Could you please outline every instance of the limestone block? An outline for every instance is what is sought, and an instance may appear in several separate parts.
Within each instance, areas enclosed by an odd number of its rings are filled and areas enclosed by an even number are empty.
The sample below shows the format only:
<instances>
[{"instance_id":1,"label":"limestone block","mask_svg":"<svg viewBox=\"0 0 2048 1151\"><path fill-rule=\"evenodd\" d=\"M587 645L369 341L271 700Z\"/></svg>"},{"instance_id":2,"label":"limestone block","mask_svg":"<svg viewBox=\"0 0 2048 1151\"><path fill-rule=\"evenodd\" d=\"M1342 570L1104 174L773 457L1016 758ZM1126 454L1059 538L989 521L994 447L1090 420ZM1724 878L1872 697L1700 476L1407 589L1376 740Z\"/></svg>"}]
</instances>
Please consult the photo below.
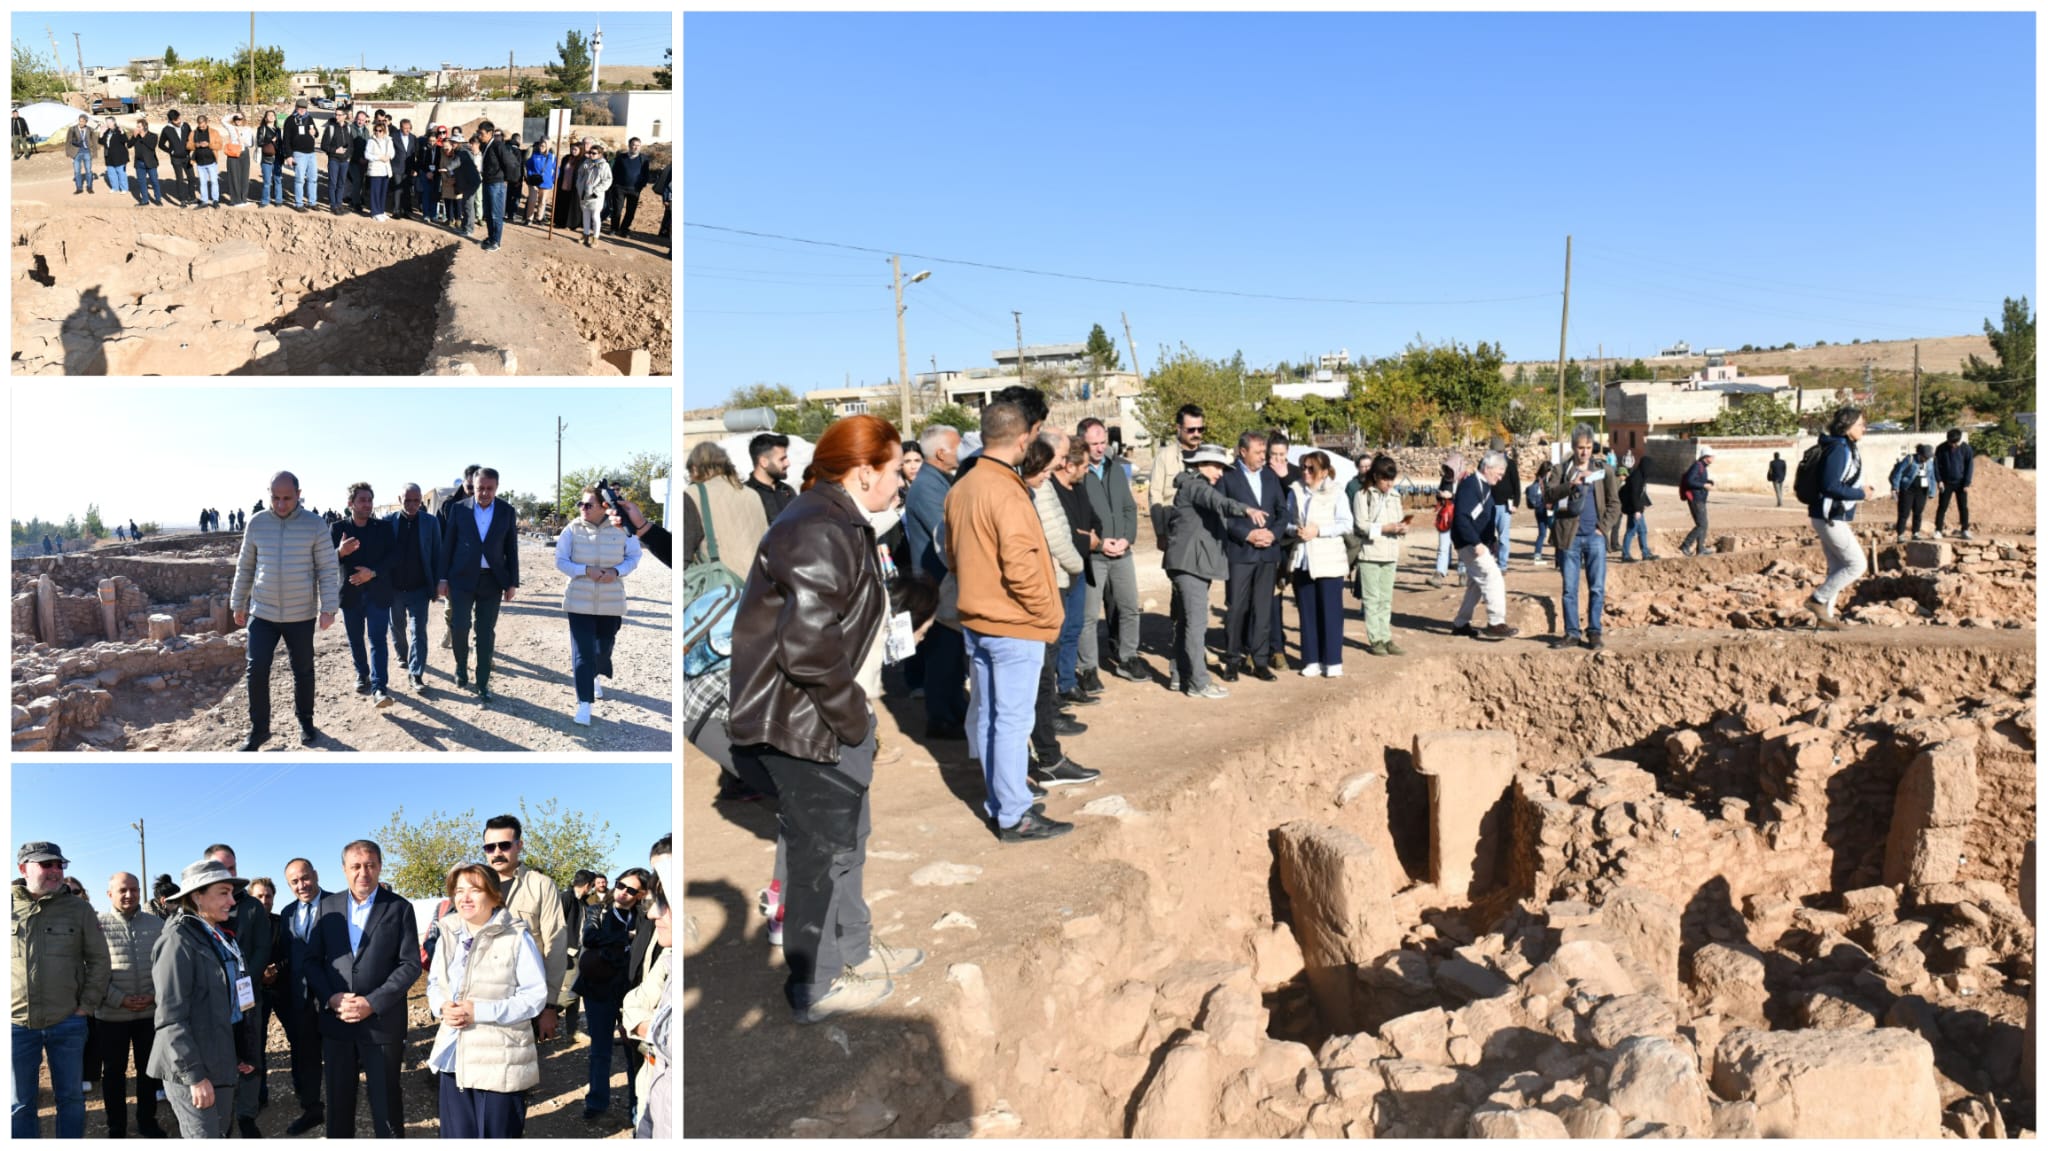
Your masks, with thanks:
<instances>
[{"instance_id":1,"label":"limestone block","mask_svg":"<svg viewBox=\"0 0 2048 1151\"><path fill-rule=\"evenodd\" d=\"M1399 1016L1381 1025L1379 1036L1381 1042L1393 1050L1402 1059L1420 1063L1443 1065L1449 1064L1449 1016L1441 1007Z\"/></svg>"},{"instance_id":2,"label":"limestone block","mask_svg":"<svg viewBox=\"0 0 2048 1151\"><path fill-rule=\"evenodd\" d=\"M1661 1123L1703 1134L1711 1129L1712 1118L1707 1084L1690 1049L1683 1041L1661 1037L1644 1037L1626 1040L1617 1049L1617 1058L1608 1078L1608 1103L1626 1120Z\"/></svg>"},{"instance_id":3,"label":"limestone block","mask_svg":"<svg viewBox=\"0 0 2048 1151\"><path fill-rule=\"evenodd\" d=\"M1268 928L1252 931L1250 942L1253 958L1253 978L1261 988L1277 988L1304 972L1305 962L1301 947L1290 925L1277 923Z\"/></svg>"},{"instance_id":4,"label":"limestone block","mask_svg":"<svg viewBox=\"0 0 2048 1151\"><path fill-rule=\"evenodd\" d=\"M1135 1138L1204 1138L1211 1134L1210 1123L1218 1097L1217 1068L1206 1035L1193 1031L1164 1054L1157 1071L1137 1105L1130 1134Z\"/></svg>"},{"instance_id":5,"label":"limestone block","mask_svg":"<svg viewBox=\"0 0 2048 1151\"><path fill-rule=\"evenodd\" d=\"M1353 1000L1357 968L1400 946L1400 932L1392 903L1396 863L1388 854L1350 832L1306 821L1293 821L1278 829L1278 862L1282 884L1289 897L1310 987L1326 1020L1338 1031L1357 1030Z\"/></svg>"},{"instance_id":6,"label":"limestone block","mask_svg":"<svg viewBox=\"0 0 2048 1151\"><path fill-rule=\"evenodd\" d=\"M197 258L205 252L205 247L194 241L172 236L144 233L136 235L134 242L139 247L163 253L180 259L189 260Z\"/></svg>"},{"instance_id":7,"label":"limestone block","mask_svg":"<svg viewBox=\"0 0 2048 1151\"><path fill-rule=\"evenodd\" d=\"M1624 1126L1621 1117L1611 1106L1590 1098L1580 1098L1561 1109L1560 1118L1573 1139L1618 1139Z\"/></svg>"},{"instance_id":8,"label":"limestone block","mask_svg":"<svg viewBox=\"0 0 2048 1151\"><path fill-rule=\"evenodd\" d=\"M251 241L230 240L215 244L202 255L194 258L190 266L191 280L196 283L232 276L261 272L266 266L268 254L265 248Z\"/></svg>"},{"instance_id":9,"label":"limestone block","mask_svg":"<svg viewBox=\"0 0 2048 1151\"><path fill-rule=\"evenodd\" d=\"M1140 981L1127 981L1114 988L1092 1011L1091 1032L1113 1051L1125 1048L1140 1038L1151 1018L1156 992L1150 984Z\"/></svg>"},{"instance_id":10,"label":"limestone block","mask_svg":"<svg viewBox=\"0 0 2048 1151\"><path fill-rule=\"evenodd\" d=\"M1948 543L1940 541L1910 541L1904 545L1903 553L1906 566L1916 568L1950 568L1955 562L1954 550Z\"/></svg>"},{"instance_id":11,"label":"limestone block","mask_svg":"<svg viewBox=\"0 0 2048 1151\"><path fill-rule=\"evenodd\" d=\"M1452 957L1437 965L1434 975L1435 985L1453 999L1461 1003L1474 1000L1487 999L1504 994L1511 989L1510 983L1498 973L1488 967L1461 957Z\"/></svg>"},{"instance_id":12,"label":"limestone block","mask_svg":"<svg viewBox=\"0 0 2048 1151\"><path fill-rule=\"evenodd\" d=\"M1638 990L1615 956L1612 948L1599 940L1580 939L1562 944L1548 961L1548 966L1560 977L1581 987L1589 993L1602 996L1630 994Z\"/></svg>"},{"instance_id":13,"label":"limestone block","mask_svg":"<svg viewBox=\"0 0 2048 1151\"><path fill-rule=\"evenodd\" d=\"M1532 1108L1517 1110L1491 1110L1474 1113L1468 1122L1465 1135L1474 1138L1519 1138L1564 1139L1572 1137L1563 1120L1547 1111Z\"/></svg>"},{"instance_id":14,"label":"limestone block","mask_svg":"<svg viewBox=\"0 0 2048 1151\"><path fill-rule=\"evenodd\" d=\"M1615 997L1604 1002L1593 1011L1589 1032L1596 1044L1603 1048L1615 1048L1632 1038L1651 1036L1675 1037L1678 1033L1676 1016L1670 1005L1655 994L1640 993Z\"/></svg>"},{"instance_id":15,"label":"limestone block","mask_svg":"<svg viewBox=\"0 0 2048 1151\"><path fill-rule=\"evenodd\" d=\"M1197 1026L1211 1037L1215 1049L1223 1055L1246 1059L1257 1056L1265 1037L1270 1015L1258 996L1225 984L1210 992Z\"/></svg>"},{"instance_id":16,"label":"limestone block","mask_svg":"<svg viewBox=\"0 0 2048 1151\"><path fill-rule=\"evenodd\" d=\"M1755 1131L1764 1138L1940 1138L1942 1109L1932 1047L1921 1036L1895 1027L1875 1030L1736 1031L1723 1038L1714 1053L1714 1089L1724 1100L1756 1103Z\"/></svg>"},{"instance_id":17,"label":"limestone block","mask_svg":"<svg viewBox=\"0 0 2048 1151\"><path fill-rule=\"evenodd\" d=\"M55 644L61 641L57 632L56 614L59 592L50 575L46 573L39 576L36 582L37 639L45 643Z\"/></svg>"},{"instance_id":18,"label":"limestone block","mask_svg":"<svg viewBox=\"0 0 2048 1151\"><path fill-rule=\"evenodd\" d=\"M649 352L643 349L631 349L604 353L602 359L617 369L622 376L646 376L650 374L651 366L651 358Z\"/></svg>"},{"instance_id":19,"label":"limestone block","mask_svg":"<svg viewBox=\"0 0 2048 1151\"><path fill-rule=\"evenodd\" d=\"M148 616L148 639L153 642L159 642L173 638L178 635L177 619L172 615L158 613Z\"/></svg>"},{"instance_id":20,"label":"limestone block","mask_svg":"<svg viewBox=\"0 0 2048 1151\"><path fill-rule=\"evenodd\" d=\"M1960 835L1929 835L1931 831L1966 828L1974 817L1979 795L1974 748L1969 742L1954 740L1940 743L1919 752L1900 780L1885 854L1884 877L1886 884L1908 883L1917 885L1950 881L1954 878Z\"/></svg>"},{"instance_id":21,"label":"limestone block","mask_svg":"<svg viewBox=\"0 0 2048 1151\"><path fill-rule=\"evenodd\" d=\"M1508 849L1510 810L1507 794L1513 782L1518 756L1516 738L1509 732L1469 731L1419 732L1413 743L1415 769L1427 780L1430 799L1430 879L1437 888L1449 897L1475 897L1495 887Z\"/></svg>"},{"instance_id":22,"label":"limestone block","mask_svg":"<svg viewBox=\"0 0 2048 1151\"><path fill-rule=\"evenodd\" d=\"M1645 888L1625 885L1611 891L1600 911L1600 922L1621 951L1631 956L1656 975L1661 992L1672 999L1680 998L1679 963L1681 932L1681 914L1679 908L1658 894Z\"/></svg>"}]
</instances>

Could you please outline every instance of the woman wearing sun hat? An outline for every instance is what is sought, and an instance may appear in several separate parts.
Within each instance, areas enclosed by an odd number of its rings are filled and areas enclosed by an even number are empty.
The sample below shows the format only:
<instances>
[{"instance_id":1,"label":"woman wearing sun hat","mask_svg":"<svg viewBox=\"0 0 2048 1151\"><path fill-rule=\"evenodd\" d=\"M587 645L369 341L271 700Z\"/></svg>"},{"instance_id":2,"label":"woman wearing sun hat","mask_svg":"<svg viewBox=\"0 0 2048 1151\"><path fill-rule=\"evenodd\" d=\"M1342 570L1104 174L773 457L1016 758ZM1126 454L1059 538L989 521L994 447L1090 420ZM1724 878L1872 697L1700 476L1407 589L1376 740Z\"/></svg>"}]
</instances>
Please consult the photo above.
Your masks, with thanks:
<instances>
[{"instance_id":1,"label":"woman wearing sun hat","mask_svg":"<svg viewBox=\"0 0 2048 1151\"><path fill-rule=\"evenodd\" d=\"M182 1138L226 1138L234 1107L235 1085L241 1076L254 1072L242 1020L254 1017L254 985L237 946L221 929L232 915L237 893L250 881L234 877L223 863L209 858L184 868L178 890L166 900L173 913L152 952L152 977L157 998L154 1043L145 1073L159 1080L177 1118Z\"/></svg>"}]
</instances>

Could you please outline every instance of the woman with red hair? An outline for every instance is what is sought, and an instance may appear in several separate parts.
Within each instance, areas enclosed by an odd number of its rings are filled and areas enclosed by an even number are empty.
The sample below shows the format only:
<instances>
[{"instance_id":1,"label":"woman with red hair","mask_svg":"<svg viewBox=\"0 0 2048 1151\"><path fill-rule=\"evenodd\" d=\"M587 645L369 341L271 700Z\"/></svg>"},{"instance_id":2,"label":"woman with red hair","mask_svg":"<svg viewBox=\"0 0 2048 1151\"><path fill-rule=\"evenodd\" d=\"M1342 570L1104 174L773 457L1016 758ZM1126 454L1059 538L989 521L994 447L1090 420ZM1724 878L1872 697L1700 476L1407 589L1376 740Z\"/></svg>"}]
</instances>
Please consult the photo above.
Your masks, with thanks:
<instances>
[{"instance_id":1,"label":"woman with red hair","mask_svg":"<svg viewBox=\"0 0 2048 1151\"><path fill-rule=\"evenodd\" d=\"M780 797L779 830L786 847L788 876L782 900L784 955L788 971L785 992L797 1022L810 1023L878 1004L894 990L891 975L922 963L922 951L891 949L872 937L862 881L875 751L875 711L891 613L877 537L891 525L900 478L901 437L890 423L865 413L836 420L818 441L803 491L774 522L760 542L733 627L729 731L736 761L759 765Z\"/></svg>"}]
</instances>

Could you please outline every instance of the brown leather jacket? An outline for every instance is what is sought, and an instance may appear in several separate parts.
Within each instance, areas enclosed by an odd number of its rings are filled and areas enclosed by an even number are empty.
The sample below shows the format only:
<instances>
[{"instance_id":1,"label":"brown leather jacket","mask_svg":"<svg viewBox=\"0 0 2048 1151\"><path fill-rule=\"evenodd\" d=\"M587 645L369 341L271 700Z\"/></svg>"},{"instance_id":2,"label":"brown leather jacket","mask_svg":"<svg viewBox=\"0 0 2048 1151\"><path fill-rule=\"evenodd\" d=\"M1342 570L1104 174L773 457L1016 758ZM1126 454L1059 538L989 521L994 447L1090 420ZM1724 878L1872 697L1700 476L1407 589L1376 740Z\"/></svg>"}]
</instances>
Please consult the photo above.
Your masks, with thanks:
<instances>
[{"instance_id":1,"label":"brown leather jacket","mask_svg":"<svg viewBox=\"0 0 2048 1151\"><path fill-rule=\"evenodd\" d=\"M871 723L867 698L855 680L888 609L888 599L879 568L875 533L852 498L837 485L820 481L790 504L763 536L738 609L732 637L730 738L735 746L764 743L789 756L837 764L843 746L857 746L867 738Z\"/></svg>"}]
</instances>

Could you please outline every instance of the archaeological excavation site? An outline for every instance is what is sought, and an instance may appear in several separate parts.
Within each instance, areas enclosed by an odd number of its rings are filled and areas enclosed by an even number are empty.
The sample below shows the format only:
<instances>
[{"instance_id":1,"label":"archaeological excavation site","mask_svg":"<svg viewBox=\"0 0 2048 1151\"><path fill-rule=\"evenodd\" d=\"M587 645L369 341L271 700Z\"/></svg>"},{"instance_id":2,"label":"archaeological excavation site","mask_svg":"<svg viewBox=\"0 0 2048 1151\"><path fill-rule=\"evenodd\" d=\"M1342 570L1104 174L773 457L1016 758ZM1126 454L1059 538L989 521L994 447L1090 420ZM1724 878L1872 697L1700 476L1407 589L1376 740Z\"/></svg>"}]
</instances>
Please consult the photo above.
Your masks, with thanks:
<instances>
[{"instance_id":1,"label":"archaeological excavation site","mask_svg":"<svg viewBox=\"0 0 2048 1151\"><path fill-rule=\"evenodd\" d=\"M1122 773L1057 815L1082 825L1056 848L988 848L970 886L940 887L928 822L876 819L866 878L878 936L931 953L875 1014L804 1029L721 998L716 967L698 974L692 1050L721 1060L687 1110L693 1134L1081 1137L2020 1137L2034 1130L2035 559L2031 509L2023 526L1904 546L1873 530L1873 573L1843 605L1852 628L1835 635L1787 625L1824 564L1809 532L1731 531L1710 557L1610 568L1611 645L1600 653L1519 644L1436 646L1387 673L1377 660L1257 736L1226 722L1219 740L1153 725L1087 761ZM776 1060L833 1069L791 1073L807 1090L732 1103L734 1034L777 1043ZM694 925L708 935L759 928L745 907ZM1542 632L1556 605L1523 595L1519 621Z\"/></svg>"},{"instance_id":2,"label":"archaeological excavation site","mask_svg":"<svg viewBox=\"0 0 2048 1151\"><path fill-rule=\"evenodd\" d=\"M631 244L589 251L566 239L547 244L543 232L509 227L504 250L488 254L444 228L276 208L195 212L166 207L137 208L127 197L103 197L110 202L90 207L16 199L13 209L13 373L23 375L222 375L453 374L671 375L673 327L670 263Z\"/></svg>"}]
</instances>

